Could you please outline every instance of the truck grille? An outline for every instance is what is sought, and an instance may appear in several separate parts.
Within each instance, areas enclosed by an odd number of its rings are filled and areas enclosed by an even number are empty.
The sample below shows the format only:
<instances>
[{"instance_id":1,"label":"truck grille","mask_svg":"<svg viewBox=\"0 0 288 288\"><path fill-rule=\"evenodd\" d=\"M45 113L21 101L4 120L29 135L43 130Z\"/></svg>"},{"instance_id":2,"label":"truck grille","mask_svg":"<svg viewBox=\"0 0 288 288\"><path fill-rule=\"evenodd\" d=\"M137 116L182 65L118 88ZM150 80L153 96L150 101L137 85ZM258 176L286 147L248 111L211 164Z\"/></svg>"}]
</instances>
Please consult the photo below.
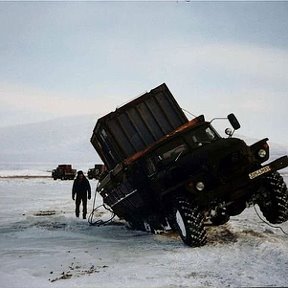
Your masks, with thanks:
<instances>
[{"instance_id":1,"label":"truck grille","mask_svg":"<svg viewBox=\"0 0 288 288\"><path fill-rule=\"evenodd\" d=\"M237 174L241 174L245 172L251 164L249 155L242 150L238 151L235 151L231 153L228 154L225 158L220 161L219 168L219 175L221 179L225 181L229 178L231 178Z\"/></svg>"}]
</instances>

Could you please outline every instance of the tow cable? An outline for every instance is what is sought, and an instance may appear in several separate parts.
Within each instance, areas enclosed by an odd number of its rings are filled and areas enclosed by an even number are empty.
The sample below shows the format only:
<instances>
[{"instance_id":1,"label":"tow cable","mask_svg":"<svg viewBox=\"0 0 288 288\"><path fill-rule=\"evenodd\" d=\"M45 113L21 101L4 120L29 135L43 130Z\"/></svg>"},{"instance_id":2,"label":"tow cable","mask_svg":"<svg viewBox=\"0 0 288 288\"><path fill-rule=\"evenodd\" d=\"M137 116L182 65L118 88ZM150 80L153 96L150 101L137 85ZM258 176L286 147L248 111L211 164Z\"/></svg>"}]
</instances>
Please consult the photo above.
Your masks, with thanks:
<instances>
[{"instance_id":1,"label":"tow cable","mask_svg":"<svg viewBox=\"0 0 288 288\"><path fill-rule=\"evenodd\" d=\"M99 180L98 183L96 187L94 196L93 207L92 211L89 216L88 219L88 223L93 226L103 226L109 224L114 218L116 216L113 211L104 204L100 205L96 207L95 208L96 203L97 193L97 189L99 185ZM99 220L93 220L94 216L96 218L94 214L99 208L100 208L103 207L107 210L111 212L111 217L107 220L97 219Z\"/></svg>"},{"instance_id":2,"label":"tow cable","mask_svg":"<svg viewBox=\"0 0 288 288\"><path fill-rule=\"evenodd\" d=\"M254 210L256 213L256 214L261 221L272 228L276 229L280 229L281 230L283 234L288 235L288 233L285 231L284 230L282 227L273 225L263 219L259 214L254 204Z\"/></svg>"}]
</instances>

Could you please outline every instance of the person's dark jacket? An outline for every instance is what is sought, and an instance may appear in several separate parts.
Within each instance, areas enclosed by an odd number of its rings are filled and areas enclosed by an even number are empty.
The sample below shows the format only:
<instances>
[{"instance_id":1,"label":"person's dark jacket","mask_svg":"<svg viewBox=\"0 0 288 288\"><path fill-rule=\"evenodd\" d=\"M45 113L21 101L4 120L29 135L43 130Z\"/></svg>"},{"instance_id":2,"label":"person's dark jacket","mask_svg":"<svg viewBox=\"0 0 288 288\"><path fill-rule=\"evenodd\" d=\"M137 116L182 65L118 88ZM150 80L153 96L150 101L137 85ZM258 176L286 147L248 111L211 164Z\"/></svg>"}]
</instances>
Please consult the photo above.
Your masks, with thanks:
<instances>
[{"instance_id":1,"label":"person's dark jacket","mask_svg":"<svg viewBox=\"0 0 288 288\"><path fill-rule=\"evenodd\" d=\"M88 193L88 199L91 199L91 189L90 184L87 178L85 177L81 180L78 178L75 179L73 184L72 191L72 197L73 201L75 198L75 194L77 195L76 197L85 198L87 199L87 191Z\"/></svg>"}]
</instances>

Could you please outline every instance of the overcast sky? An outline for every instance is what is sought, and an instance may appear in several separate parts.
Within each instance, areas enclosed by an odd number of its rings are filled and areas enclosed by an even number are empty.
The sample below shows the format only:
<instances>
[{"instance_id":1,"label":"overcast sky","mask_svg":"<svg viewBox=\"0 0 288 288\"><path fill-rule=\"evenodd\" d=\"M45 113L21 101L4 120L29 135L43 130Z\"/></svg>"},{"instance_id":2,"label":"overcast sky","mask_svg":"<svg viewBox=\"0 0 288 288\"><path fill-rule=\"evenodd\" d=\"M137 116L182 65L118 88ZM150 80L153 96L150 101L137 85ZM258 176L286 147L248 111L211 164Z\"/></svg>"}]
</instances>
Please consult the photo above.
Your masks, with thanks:
<instances>
[{"instance_id":1,"label":"overcast sky","mask_svg":"<svg viewBox=\"0 0 288 288\"><path fill-rule=\"evenodd\" d=\"M86 114L103 115L131 99L165 82L181 106L195 115L205 114L207 119L225 116L231 112L236 114L242 126L240 131L244 135L258 138L269 137L271 142L288 143L287 125L288 121L288 2L175 2L0 2L0 127L21 123L36 122L62 116Z\"/></svg>"}]
</instances>

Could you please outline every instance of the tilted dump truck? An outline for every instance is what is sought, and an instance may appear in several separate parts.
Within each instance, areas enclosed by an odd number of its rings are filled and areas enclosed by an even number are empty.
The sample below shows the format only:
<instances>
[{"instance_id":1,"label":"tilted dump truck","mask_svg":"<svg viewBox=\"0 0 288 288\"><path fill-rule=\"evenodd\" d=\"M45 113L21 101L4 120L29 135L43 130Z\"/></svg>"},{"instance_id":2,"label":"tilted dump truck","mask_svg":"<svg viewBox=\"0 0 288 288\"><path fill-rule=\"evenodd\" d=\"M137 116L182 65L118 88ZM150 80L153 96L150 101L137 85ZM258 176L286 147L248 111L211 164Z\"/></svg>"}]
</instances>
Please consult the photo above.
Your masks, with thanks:
<instances>
[{"instance_id":1,"label":"tilted dump truck","mask_svg":"<svg viewBox=\"0 0 288 288\"><path fill-rule=\"evenodd\" d=\"M233 132L241 127L233 113L228 115L227 122L231 124L231 128L226 129L227 138L220 136L209 121L202 115L189 121L165 84L163 84L126 104L98 120L90 140L104 163L106 171L100 175L97 190L103 198L104 204L109 206L117 216L127 221L131 227L137 229L155 231L169 227L178 232L185 244L195 247L204 245L206 241L205 223L209 222L215 225L221 225L229 221L230 216L238 215L247 207L257 204L268 221L272 223L281 223L288 220L288 194L286 184L277 170L287 167L288 157L284 156L269 163L269 147L266 138L250 146L240 139L233 137Z\"/></svg>"}]
</instances>

